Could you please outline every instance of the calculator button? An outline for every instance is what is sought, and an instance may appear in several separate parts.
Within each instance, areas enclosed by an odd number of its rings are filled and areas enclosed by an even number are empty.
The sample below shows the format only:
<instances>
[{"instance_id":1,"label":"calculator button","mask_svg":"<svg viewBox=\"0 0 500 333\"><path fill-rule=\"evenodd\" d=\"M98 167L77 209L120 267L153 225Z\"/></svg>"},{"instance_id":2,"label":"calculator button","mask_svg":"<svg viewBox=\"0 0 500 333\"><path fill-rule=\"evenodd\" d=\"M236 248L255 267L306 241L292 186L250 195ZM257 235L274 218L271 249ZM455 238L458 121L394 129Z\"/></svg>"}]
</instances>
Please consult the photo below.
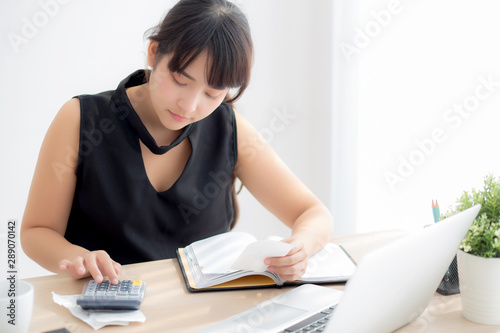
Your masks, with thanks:
<instances>
[{"instance_id":1,"label":"calculator button","mask_svg":"<svg viewBox=\"0 0 500 333\"><path fill-rule=\"evenodd\" d=\"M146 285L142 280L122 280L116 285L111 284L109 280L104 281L101 283L97 283L92 279L83 289L80 298L76 301L83 309L108 310L138 310L144 296Z\"/></svg>"},{"instance_id":2,"label":"calculator button","mask_svg":"<svg viewBox=\"0 0 500 333\"><path fill-rule=\"evenodd\" d=\"M116 296L117 299L129 299L130 297L128 292L118 292Z\"/></svg>"},{"instance_id":3,"label":"calculator button","mask_svg":"<svg viewBox=\"0 0 500 333\"><path fill-rule=\"evenodd\" d=\"M96 291L95 298L98 299L106 299L106 293L102 291L98 291L97 293Z\"/></svg>"}]
</instances>

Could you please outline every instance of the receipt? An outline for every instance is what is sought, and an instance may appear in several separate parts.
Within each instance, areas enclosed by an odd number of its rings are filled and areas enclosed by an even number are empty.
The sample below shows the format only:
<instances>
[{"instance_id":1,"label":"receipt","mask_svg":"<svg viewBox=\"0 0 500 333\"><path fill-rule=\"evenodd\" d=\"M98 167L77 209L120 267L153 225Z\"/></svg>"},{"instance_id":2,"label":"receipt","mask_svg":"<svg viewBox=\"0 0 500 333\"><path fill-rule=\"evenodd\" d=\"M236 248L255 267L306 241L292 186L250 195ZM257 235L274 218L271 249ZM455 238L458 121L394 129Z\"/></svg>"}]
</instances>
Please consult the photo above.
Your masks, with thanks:
<instances>
[{"instance_id":1,"label":"receipt","mask_svg":"<svg viewBox=\"0 0 500 333\"><path fill-rule=\"evenodd\" d=\"M112 311L108 310L104 311L92 310L83 310L76 302L80 295L60 295L52 292L54 302L59 305L66 307L76 317L83 321L96 330L108 325L117 325L126 326L131 322L144 322L146 319L144 315L140 310L122 311Z\"/></svg>"}]
</instances>

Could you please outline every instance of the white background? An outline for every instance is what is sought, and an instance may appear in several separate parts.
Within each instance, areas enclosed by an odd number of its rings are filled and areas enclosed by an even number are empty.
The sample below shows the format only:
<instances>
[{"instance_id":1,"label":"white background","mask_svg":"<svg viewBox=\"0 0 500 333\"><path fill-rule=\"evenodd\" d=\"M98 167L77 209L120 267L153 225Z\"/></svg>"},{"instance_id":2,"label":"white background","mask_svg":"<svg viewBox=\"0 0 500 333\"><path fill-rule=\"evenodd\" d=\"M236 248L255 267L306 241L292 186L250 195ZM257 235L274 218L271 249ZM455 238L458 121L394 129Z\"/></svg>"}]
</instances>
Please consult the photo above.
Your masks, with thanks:
<instances>
[{"instance_id":1,"label":"white background","mask_svg":"<svg viewBox=\"0 0 500 333\"><path fill-rule=\"evenodd\" d=\"M500 174L500 155L498 151L500 116L500 46L495 36L500 27L498 17L500 2L491 0L469 1L465 0L409 1L365 1L360 1L359 27L363 29L373 20L373 13L388 8L392 2L398 4L399 12L359 55L358 164L357 229L365 231L382 228L412 227L432 221L431 200L438 199L443 213L464 191L481 186L484 176L489 173ZM414 170L391 188L385 178L386 172L397 173L401 157L408 160L412 154L417 157L419 148L416 143L432 137L432 133L441 128L446 138L417 161ZM461 121L449 121L449 109L472 102L481 78L491 77L496 84L492 92L470 111ZM488 91L480 89L483 94Z\"/></svg>"},{"instance_id":2,"label":"white background","mask_svg":"<svg viewBox=\"0 0 500 333\"><path fill-rule=\"evenodd\" d=\"M431 200L438 199L443 211L465 190L480 185L487 172L499 173L500 155L497 151L500 97L500 49L496 32L500 31L500 4L494 0L403 0L399 1L359 0L237 0L238 4L248 16L255 44L255 57L251 86L236 106L262 133L266 133L270 143L289 166L331 210L336 222L334 235L377 230L417 228L432 221ZM73 1L32 0L20 2L0 0L0 60L2 72L0 80L0 197L0 240L5 239L7 219L14 218L21 221L39 149L47 128L62 104L74 95L115 89L118 83L131 72L145 66L145 31L157 24L174 1L110 1ZM272 234L286 236L289 231L256 202L247 191L240 194L241 218L237 228L262 237ZM482 93L489 92L460 123L447 121L448 110L467 101L473 101L477 88ZM25 277L47 273L27 258L20 255L20 276ZM442 129L441 141L423 151L415 142L425 142L438 129ZM271 127L280 112L296 117L277 129ZM398 169L408 172L391 186L386 178L387 174L398 175ZM496 83L489 91L481 87L481 76ZM399 165L411 157L416 165L405 169ZM11 41L14 35L26 39L16 47ZM28 24L35 24L35 29L26 30ZM0 257L0 269L7 259ZM357 52L346 53L346 47Z\"/></svg>"}]
</instances>

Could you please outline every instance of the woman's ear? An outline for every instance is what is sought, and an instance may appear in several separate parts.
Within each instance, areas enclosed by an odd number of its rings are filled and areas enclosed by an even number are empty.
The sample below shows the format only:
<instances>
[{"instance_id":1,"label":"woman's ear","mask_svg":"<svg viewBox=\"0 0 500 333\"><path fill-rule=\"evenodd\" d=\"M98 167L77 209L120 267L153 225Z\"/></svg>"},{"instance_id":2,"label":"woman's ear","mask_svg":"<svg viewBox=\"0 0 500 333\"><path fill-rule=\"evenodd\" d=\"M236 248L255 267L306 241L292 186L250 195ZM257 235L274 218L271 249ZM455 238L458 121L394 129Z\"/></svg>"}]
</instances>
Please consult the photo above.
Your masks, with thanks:
<instances>
[{"instance_id":1,"label":"woman's ear","mask_svg":"<svg viewBox=\"0 0 500 333\"><path fill-rule=\"evenodd\" d=\"M156 62L157 56L158 42L154 41L150 41L148 48L147 65L153 68Z\"/></svg>"}]
</instances>

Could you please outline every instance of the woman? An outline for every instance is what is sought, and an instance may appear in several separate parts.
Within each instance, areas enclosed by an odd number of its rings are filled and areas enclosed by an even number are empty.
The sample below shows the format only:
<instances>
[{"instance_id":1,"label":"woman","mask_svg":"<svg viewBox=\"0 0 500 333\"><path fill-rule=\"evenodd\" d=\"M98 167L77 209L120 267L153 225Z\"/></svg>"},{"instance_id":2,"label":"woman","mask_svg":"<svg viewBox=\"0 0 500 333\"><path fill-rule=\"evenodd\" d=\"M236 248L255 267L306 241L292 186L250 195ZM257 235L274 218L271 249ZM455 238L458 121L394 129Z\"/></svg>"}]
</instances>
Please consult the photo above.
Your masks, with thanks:
<instances>
[{"instance_id":1,"label":"woman","mask_svg":"<svg viewBox=\"0 0 500 333\"><path fill-rule=\"evenodd\" d=\"M249 27L245 16L236 6L225 0L181 0L173 7L150 37L147 59L149 70L134 72L122 81L116 90L93 95L82 95L68 101L57 114L46 135L39 156L22 224L21 239L24 251L43 267L52 271L66 271L75 278L91 276L99 283L106 275L113 283L117 283L121 264L175 257L174 250L197 240L231 230L237 218L237 211L234 184L236 178L268 209L293 230L291 236L283 241L295 245L285 257L265 258L269 270L290 281L298 278L305 272L308 258L322 248L330 236L332 224L329 212L280 160L249 123L233 109L232 104L245 90L249 81L252 56L252 45Z\"/></svg>"}]
</instances>

